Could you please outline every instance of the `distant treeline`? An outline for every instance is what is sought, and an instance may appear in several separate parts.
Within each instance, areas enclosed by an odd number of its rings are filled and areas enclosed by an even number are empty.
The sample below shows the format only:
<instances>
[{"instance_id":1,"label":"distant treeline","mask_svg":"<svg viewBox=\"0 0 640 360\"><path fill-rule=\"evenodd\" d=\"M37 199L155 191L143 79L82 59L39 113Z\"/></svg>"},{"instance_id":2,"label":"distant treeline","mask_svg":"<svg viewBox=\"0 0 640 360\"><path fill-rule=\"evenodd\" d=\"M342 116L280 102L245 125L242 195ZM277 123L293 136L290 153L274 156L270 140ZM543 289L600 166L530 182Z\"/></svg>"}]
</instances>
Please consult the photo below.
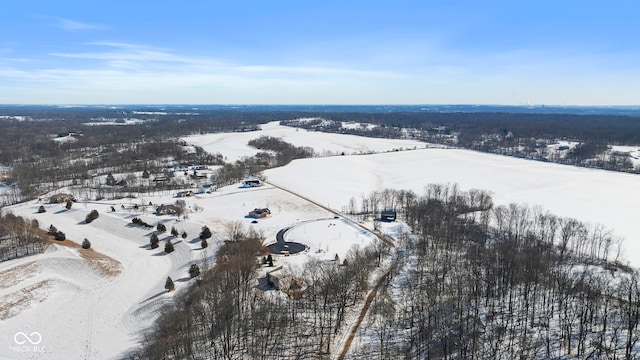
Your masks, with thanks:
<instances>
[{"instance_id":1,"label":"distant treeline","mask_svg":"<svg viewBox=\"0 0 640 360\"><path fill-rule=\"evenodd\" d=\"M344 113L306 114L307 117L316 116L336 121L369 123L382 126L377 131L381 134L398 134L398 128L413 128L427 130L443 126L450 132L459 133L459 141L462 146L469 145L482 134L511 133L517 137L537 138L576 139L580 141L621 145L640 145L640 117L609 115L536 114L510 113L419 113L415 112L399 113ZM342 131L348 133L371 135L365 129L343 129Z\"/></svg>"},{"instance_id":2,"label":"distant treeline","mask_svg":"<svg viewBox=\"0 0 640 360\"><path fill-rule=\"evenodd\" d=\"M594 160L589 158L611 145L640 145L640 117L609 115L536 114L526 113L486 113L385 112L252 111L250 107L241 110L221 109L206 109L192 110L185 108L173 108L165 112L156 107L125 108L62 108L38 106L24 107L0 107L0 132L4 135L0 146L0 164L10 167L5 176L4 182L18 184L22 195L29 197L47 189L38 188L45 184L55 184L62 181L87 179L93 174L111 172L160 171L171 161L184 164L193 163L219 165L223 164L223 154L209 154L199 147L189 151L178 137L206 133L252 131L259 129L259 125L271 121L283 121L306 118L322 118L334 121L318 130L385 138L407 138L407 128L415 139L432 142L447 141L455 134L456 145L466 148L548 161L549 157L541 156L536 139L568 139L583 143L559 162L633 172L637 171L627 157L608 157ZM265 150L277 147L277 156L264 151L255 159L241 166L256 173L267 167L283 165L295 158L306 157L311 154L306 148L285 148L263 138L256 146ZM366 123L380 125L375 127L339 127L341 121ZM225 173L238 172L230 178L245 176L234 169ZM75 137L69 141L54 141L67 136ZM312 126L314 122L300 123L295 126Z\"/></svg>"},{"instance_id":3,"label":"distant treeline","mask_svg":"<svg viewBox=\"0 0 640 360\"><path fill-rule=\"evenodd\" d=\"M305 112L246 112L214 110L189 113L145 114L119 109L77 108L0 108L0 116L23 116L30 120L3 119L0 123L0 129L4 138L0 145L0 163L9 165L17 161L42 156L50 157L76 149L115 144L127 144L145 139L158 140L193 134L238 131L249 131L258 129L258 125L266 122L309 117L322 117L336 121L372 123L381 126L373 131L342 128L340 132L383 137L399 137L398 128L411 128L427 130L445 126L446 131L458 133L459 146L470 146L483 134L511 133L518 138L534 138L575 139L583 142L622 145L640 145L640 117L605 115L537 114L507 113L355 113L343 112L327 113ZM147 120L143 123L134 125L83 126L94 119L132 119ZM53 143L51 136L55 134L67 134L72 132L82 132L76 143Z\"/></svg>"},{"instance_id":4,"label":"distant treeline","mask_svg":"<svg viewBox=\"0 0 640 360\"><path fill-rule=\"evenodd\" d=\"M479 151L543 161L547 161L617 171L640 173L640 168L634 165L629 154L610 151L610 145L623 145L640 146L640 117L608 115L534 114L508 113L332 113L316 119L290 120L282 124L320 131L384 138L407 138L434 143L440 143ZM579 144L563 157L546 147L560 140L570 140ZM342 122L355 122L373 124L378 126L343 127Z\"/></svg>"}]
</instances>

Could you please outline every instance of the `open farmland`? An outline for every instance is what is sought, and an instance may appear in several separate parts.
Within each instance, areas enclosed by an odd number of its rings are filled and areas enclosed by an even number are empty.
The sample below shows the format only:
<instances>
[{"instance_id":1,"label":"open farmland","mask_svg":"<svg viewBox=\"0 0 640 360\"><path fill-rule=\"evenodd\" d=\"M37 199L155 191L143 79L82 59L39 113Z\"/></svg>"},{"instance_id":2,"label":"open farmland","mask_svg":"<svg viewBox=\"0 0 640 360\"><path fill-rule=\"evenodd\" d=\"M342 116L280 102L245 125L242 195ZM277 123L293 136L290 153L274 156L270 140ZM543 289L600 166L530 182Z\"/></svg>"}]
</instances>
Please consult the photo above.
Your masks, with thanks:
<instances>
[{"instance_id":1,"label":"open farmland","mask_svg":"<svg viewBox=\"0 0 640 360\"><path fill-rule=\"evenodd\" d=\"M559 216L575 218L583 222L602 224L624 239L625 259L635 266L640 266L640 237L637 226L637 218L640 213L640 178L635 175L546 163L456 149L424 149L420 150L360 156L295 160L288 166L265 171L268 180L309 197L323 204L339 209L347 204L352 196L360 203L361 196L387 188L411 190L419 194L431 183L458 183L461 190L481 189L490 191L497 206L517 203L538 206Z\"/></svg>"},{"instance_id":2,"label":"open farmland","mask_svg":"<svg viewBox=\"0 0 640 360\"><path fill-rule=\"evenodd\" d=\"M271 122L260 126L260 131L253 131L233 133L221 133L189 136L183 139L188 142L201 147L212 154L221 153L227 162L233 162L244 157L250 157L256 154L258 150L248 145L248 141L264 136L275 137L298 147L310 147L319 155L350 155L385 152L403 149L412 149L425 147L427 144L417 141L393 139L381 139L350 135L339 135L312 131L279 125L279 122Z\"/></svg>"}]
</instances>

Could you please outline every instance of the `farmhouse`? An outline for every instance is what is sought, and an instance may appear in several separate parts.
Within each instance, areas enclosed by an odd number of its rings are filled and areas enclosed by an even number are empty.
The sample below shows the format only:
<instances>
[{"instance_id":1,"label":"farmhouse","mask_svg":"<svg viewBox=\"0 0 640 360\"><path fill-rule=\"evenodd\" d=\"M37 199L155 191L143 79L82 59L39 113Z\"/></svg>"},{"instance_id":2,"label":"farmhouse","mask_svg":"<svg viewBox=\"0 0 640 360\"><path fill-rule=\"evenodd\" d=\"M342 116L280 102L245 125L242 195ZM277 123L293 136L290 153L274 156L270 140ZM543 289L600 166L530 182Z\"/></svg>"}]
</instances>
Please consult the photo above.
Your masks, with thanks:
<instances>
[{"instance_id":1,"label":"farmhouse","mask_svg":"<svg viewBox=\"0 0 640 360\"><path fill-rule=\"evenodd\" d=\"M267 208L256 208L252 211L248 213L250 214L247 216L258 219L259 218L264 218L271 214L270 210Z\"/></svg>"},{"instance_id":2,"label":"farmhouse","mask_svg":"<svg viewBox=\"0 0 640 360\"><path fill-rule=\"evenodd\" d=\"M51 196L50 197L49 202L53 204L56 203L65 203L69 201L77 202L73 195L69 194L61 193L58 194L55 194Z\"/></svg>"},{"instance_id":3,"label":"farmhouse","mask_svg":"<svg viewBox=\"0 0 640 360\"><path fill-rule=\"evenodd\" d=\"M201 193L211 193L216 190L216 188L214 184L208 183L206 184L201 184L198 192Z\"/></svg>"},{"instance_id":4,"label":"farmhouse","mask_svg":"<svg viewBox=\"0 0 640 360\"><path fill-rule=\"evenodd\" d=\"M256 178L249 178L251 179L247 179L243 180L243 185L246 187L257 187L262 186L262 184L260 180Z\"/></svg>"},{"instance_id":5,"label":"farmhouse","mask_svg":"<svg viewBox=\"0 0 640 360\"><path fill-rule=\"evenodd\" d=\"M152 181L155 183L156 187L158 185L164 184L166 179L165 178L163 175L158 175L160 176L156 176Z\"/></svg>"},{"instance_id":6,"label":"farmhouse","mask_svg":"<svg viewBox=\"0 0 640 360\"><path fill-rule=\"evenodd\" d=\"M166 205L162 204L156 208L155 214L158 215L174 215L179 214L180 210L177 206L169 204Z\"/></svg>"}]
</instances>

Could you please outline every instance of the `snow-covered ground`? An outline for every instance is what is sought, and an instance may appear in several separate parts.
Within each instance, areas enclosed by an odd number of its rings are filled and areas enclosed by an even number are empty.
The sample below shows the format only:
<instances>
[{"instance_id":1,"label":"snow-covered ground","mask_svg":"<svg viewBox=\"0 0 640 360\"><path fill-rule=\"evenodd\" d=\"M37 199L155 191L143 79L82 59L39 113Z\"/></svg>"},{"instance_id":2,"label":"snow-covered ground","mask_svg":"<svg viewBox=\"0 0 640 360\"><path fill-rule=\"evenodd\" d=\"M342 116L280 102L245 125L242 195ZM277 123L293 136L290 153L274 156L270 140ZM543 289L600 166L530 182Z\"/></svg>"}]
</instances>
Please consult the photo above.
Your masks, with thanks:
<instances>
[{"instance_id":1,"label":"snow-covered ground","mask_svg":"<svg viewBox=\"0 0 640 360\"><path fill-rule=\"evenodd\" d=\"M290 257L276 256L276 265L283 265L286 259L298 265L310 257L333 259L336 253L343 259L353 244L363 244L371 238L347 222L333 218L333 214L289 193L267 185L256 188L245 188L238 184L222 188L213 193L184 198L189 211L187 219L151 214L157 205L174 203L177 199L171 195L74 204L68 212L62 204L44 204L47 212L38 214L36 209L44 203L33 201L2 209L24 217L38 220L41 227L48 228L51 223L65 233L68 239L80 244L85 237L92 242L91 252L103 255L81 256L86 250L54 244L43 254L0 263L0 277L13 279L0 285L0 337L7 346L0 347L0 358L73 359L86 358L101 359L118 357L144 340L142 332L148 329L159 314L157 309L176 294L166 292L163 285L168 275L173 279L178 291L189 283L188 269L192 263L213 265L215 252L227 235L228 227L237 222L246 230L252 229L265 237L265 243L273 242L279 229L292 227L286 239L310 246L308 252ZM149 249L149 237L155 230L131 224L132 217L139 217L151 225L163 222L168 232L160 235L160 248ZM198 234L204 224L214 233L207 249L201 249ZM271 215L254 223L247 215L253 208L271 208ZM93 209L99 210L100 217L90 224L84 223L85 216ZM169 233L171 227L188 234L186 239L172 237ZM33 340L41 336L41 342L34 346L19 333L34 334ZM164 244L167 239L173 243L176 250L168 255L164 251ZM150 202L155 206L141 206ZM137 203L139 210L132 209Z\"/></svg>"},{"instance_id":2,"label":"snow-covered ground","mask_svg":"<svg viewBox=\"0 0 640 360\"><path fill-rule=\"evenodd\" d=\"M310 159L296 160L287 166L266 171L267 180L304 195L325 205L338 209L346 205L352 196L357 200L373 191L387 188L411 190L421 194L428 183L459 183L461 190L482 189L492 191L494 202L498 205L517 203L539 206L559 216L572 217L584 222L602 224L624 238L625 259L635 266L640 266L640 234L638 230L638 215L640 211L640 176L630 174L547 163L457 149L421 149L414 151L398 152L361 156Z\"/></svg>"},{"instance_id":3,"label":"snow-covered ground","mask_svg":"<svg viewBox=\"0 0 640 360\"><path fill-rule=\"evenodd\" d=\"M82 358L115 358L144 341L141 335L158 315L158 308L175 295L164 290L165 277L171 276L179 291L189 285L188 268L193 263L212 265L217 247L226 238L227 227L234 222L263 234L267 243L275 241L278 230L290 227L285 239L309 245L309 250L298 255L276 258L276 264L299 263L313 256L332 259L337 253L342 259L353 244L365 244L371 237L342 219L334 219L334 214L289 193L268 185L256 188L242 188L238 184L222 188L213 193L184 198L189 209L188 219L151 215L156 205L176 202L173 194L75 204L69 212L61 205L45 205L47 213L37 214L38 203L33 201L2 209L24 217L38 220L43 229L53 224L78 244L86 237L91 241L93 251L105 256L82 256L83 249L54 245L44 254L0 263L0 317L1 358L71 359ZM420 194L428 183L458 183L463 191L473 188L491 190L495 204L522 203L541 206L555 214L607 226L625 238L626 258L633 265L640 266L640 237L637 226L637 216L640 212L640 176L559 165L455 149L426 149L426 144L414 141L379 139L298 130L269 123L257 132L201 135L184 139L213 153L222 153L229 162L258 151L246 145L249 140L263 135L278 137L297 146L309 146L319 153L363 154L377 152L373 155L341 156L297 160L286 166L264 172L268 181L301 194L327 207L341 210L353 196L357 200L373 191L388 188L412 190ZM149 250L149 235L155 231L130 224L135 215L153 225L160 221L188 234L186 239L172 238L176 252L164 254L163 246L169 234L160 235L161 248ZM203 250L197 237L203 224L209 226L213 234L209 248ZM265 207L271 209L271 215L254 223L246 216L252 209ZM83 219L93 209L99 210L100 217L89 225ZM395 153L392 149L418 149ZM139 211L132 210L134 204L139 204ZM154 207L141 207L151 201Z\"/></svg>"},{"instance_id":4,"label":"snow-covered ground","mask_svg":"<svg viewBox=\"0 0 640 360\"><path fill-rule=\"evenodd\" d=\"M66 135L68 136L58 137L54 137L53 140L58 143L73 143L78 141L78 139L70 135Z\"/></svg>"},{"instance_id":5,"label":"snow-covered ground","mask_svg":"<svg viewBox=\"0 0 640 360\"><path fill-rule=\"evenodd\" d=\"M209 153L221 153L229 163L245 157L255 155L259 150L248 145L248 141L264 136L275 137L299 147L312 147L319 155L330 154L340 154L344 152L346 155L376 152L384 152L403 149L423 148L427 145L423 142L393 139L382 139L309 131L292 127L282 126L277 122L271 122L261 126L261 130L248 132L196 135L182 138L187 142L201 147Z\"/></svg>"},{"instance_id":6,"label":"snow-covered ground","mask_svg":"<svg viewBox=\"0 0 640 360\"><path fill-rule=\"evenodd\" d=\"M634 167L640 166L640 146L617 146L617 145L611 147L612 152L616 153L627 154Z\"/></svg>"}]
</instances>

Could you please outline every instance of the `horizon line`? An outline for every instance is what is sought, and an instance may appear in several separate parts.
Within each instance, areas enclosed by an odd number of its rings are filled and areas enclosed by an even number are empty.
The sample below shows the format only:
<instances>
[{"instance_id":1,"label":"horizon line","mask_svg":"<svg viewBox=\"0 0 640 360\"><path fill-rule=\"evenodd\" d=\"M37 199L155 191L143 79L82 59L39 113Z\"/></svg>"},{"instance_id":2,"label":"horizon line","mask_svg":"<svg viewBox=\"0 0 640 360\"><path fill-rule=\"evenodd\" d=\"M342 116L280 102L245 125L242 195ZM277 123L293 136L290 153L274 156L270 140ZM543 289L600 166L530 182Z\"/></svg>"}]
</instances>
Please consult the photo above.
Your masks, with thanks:
<instances>
[{"instance_id":1,"label":"horizon line","mask_svg":"<svg viewBox=\"0 0 640 360\"><path fill-rule=\"evenodd\" d=\"M426 103L404 104L382 103L372 103L360 104L356 103L348 104L324 103L289 104L283 103L185 103L74 103L0 103L0 107L5 106L14 106L18 107L25 106L81 107L102 106L283 106L287 107L300 106L335 106L333 107L343 106L347 107L352 106L388 106L405 107L428 106L455 106L486 107L495 106L506 107L529 108L544 108L548 107L557 108L575 107L596 108L618 108L622 107L635 108L640 108L640 104L591 105L565 104L484 104L462 103Z\"/></svg>"}]
</instances>

